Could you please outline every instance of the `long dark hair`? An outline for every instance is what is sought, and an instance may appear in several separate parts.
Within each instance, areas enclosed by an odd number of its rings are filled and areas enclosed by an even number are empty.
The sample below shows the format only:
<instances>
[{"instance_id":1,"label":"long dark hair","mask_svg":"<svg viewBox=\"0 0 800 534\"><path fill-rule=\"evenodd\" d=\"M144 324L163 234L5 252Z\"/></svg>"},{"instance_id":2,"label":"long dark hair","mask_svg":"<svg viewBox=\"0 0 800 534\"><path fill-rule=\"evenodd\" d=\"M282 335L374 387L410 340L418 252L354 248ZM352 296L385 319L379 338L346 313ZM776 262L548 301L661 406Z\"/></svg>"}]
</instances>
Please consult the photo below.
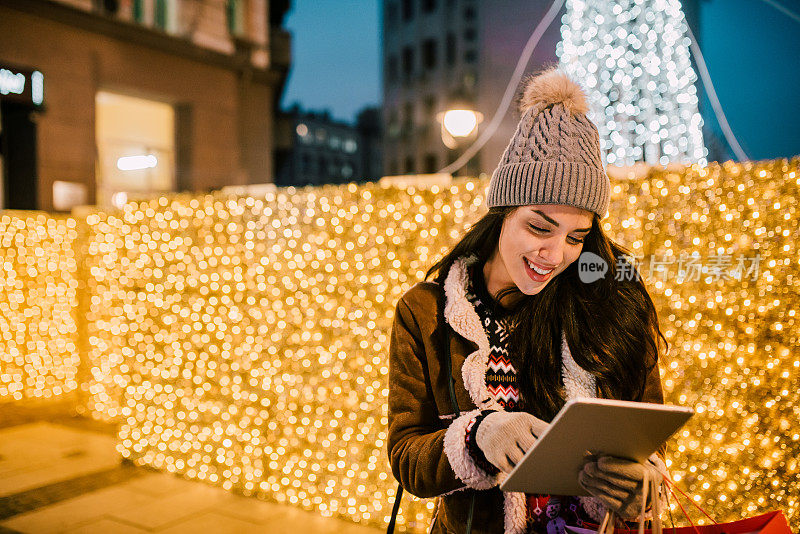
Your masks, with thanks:
<instances>
[{"instance_id":1,"label":"long dark hair","mask_svg":"<svg viewBox=\"0 0 800 534\"><path fill-rule=\"evenodd\" d=\"M566 402L561 377L561 334L562 328L572 357L579 366L595 375L599 397L627 400L642 400L648 375L657 364L660 339L668 350L668 344L659 327L656 309L635 266L627 258L631 252L609 239L602 230L598 216L594 214L591 229L584 241L582 252L591 252L601 257L609 267L604 277L591 283L583 283L578 276L578 260L572 263L535 295L524 295L512 308L514 327L508 339L508 349L516 368L522 408L546 421L550 421ZM472 226L453 248L427 271L425 279L437 272L435 279L442 286L452 264L462 256L476 255L478 259L473 268L482 268L497 247L503 222L517 207L493 207ZM498 301L508 293L521 293L515 286L492 296Z\"/></svg>"}]
</instances>

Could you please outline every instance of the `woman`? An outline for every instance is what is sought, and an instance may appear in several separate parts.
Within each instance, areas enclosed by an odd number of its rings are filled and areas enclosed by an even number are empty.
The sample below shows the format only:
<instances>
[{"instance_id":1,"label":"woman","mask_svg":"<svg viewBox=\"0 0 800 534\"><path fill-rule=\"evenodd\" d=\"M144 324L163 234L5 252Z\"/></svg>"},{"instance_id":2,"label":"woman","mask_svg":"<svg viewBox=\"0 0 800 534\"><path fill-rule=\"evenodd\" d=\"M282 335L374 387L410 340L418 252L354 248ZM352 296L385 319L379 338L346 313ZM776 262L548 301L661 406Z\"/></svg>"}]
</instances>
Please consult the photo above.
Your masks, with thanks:
<instances>
[{"instance_id":1,"label":"woman","mask_svg":"<svg viewBox=\"0 0 800 534\"><path fill-rule=\"evenodd\" d=\"M597 129L586 117L586 98L580 87L555 68L526 80L520 103L521 120L491 179L487 194L488 213L473 226L446 256L428 271L426 279L436 272L435 280L420 282L406 292L397 303L390 348L388 452L394 476L406 490L419 497L438 497L431 532L515 533L554 533L588 522L600 523L609 509L623 519L637 519L642 508L641 491L644 473L665 472L664 447L643 464L606 456L587 463L578 478L591 497L532 495L501 491L498 486L570 397L601 397L662 403L663 399L658 366L658 340L666 341L659 329L655 307L634 268L624 260L624 250L605 237L599 221L608 208L610 183L602 167ZM603 278L584 281L578 267L580 254L592 252L584 257L607 265ZM448 384L448 353L454 383ZM453 395L460 410L454 414Z\"/></svg>"}]
</instances>

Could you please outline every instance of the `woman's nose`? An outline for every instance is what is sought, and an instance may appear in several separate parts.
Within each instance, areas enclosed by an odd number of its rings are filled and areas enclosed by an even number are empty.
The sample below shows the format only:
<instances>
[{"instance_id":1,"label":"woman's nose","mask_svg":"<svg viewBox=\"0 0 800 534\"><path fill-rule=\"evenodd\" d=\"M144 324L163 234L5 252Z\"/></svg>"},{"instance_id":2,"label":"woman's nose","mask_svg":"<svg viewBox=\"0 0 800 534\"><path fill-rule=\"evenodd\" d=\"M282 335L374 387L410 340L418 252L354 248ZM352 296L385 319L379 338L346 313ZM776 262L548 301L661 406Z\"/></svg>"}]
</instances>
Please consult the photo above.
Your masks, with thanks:
<instances>
[{"instance_id":1,"label":"woman's nose","mask_svg":"<svg viewBox=\"0 0 800 534\"><path fill-rule=\"evenodd\" d=\"M540 248L539 255L551 265L559 265L562 261L565 244L563 239L559 237L554 237L554 238L547 240L545 244Z\"/></svg>"}]
</instances>

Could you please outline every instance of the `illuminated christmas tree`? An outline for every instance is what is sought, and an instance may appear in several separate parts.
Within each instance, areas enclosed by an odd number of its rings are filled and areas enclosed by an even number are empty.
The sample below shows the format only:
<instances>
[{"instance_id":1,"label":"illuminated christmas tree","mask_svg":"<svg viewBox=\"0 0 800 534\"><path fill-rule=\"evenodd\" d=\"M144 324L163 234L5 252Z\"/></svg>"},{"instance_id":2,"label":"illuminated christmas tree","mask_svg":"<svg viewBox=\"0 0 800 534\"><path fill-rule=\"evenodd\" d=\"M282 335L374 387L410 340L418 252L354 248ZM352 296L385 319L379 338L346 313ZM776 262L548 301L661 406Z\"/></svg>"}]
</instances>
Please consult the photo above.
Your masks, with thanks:
<instances>
[{"instance_id":1,"label":"illuminated christmas tree","mask_svg":"<svg viewBox=\"0 0 800 534\"><path fill-rule=\"evenodd\" d=\"M687 25L679 0L566 0L566 12L561 29L562 40L556 49L562 68L586 88L592 107L589 117L597 124L606 163L620 166L642 161L652 164L665 164L671 162L705 164L707 152L704 146L701 129L703 122L698 110L698 100L695 82L697 78L690 61L690 39Z\"/></svg>"}]
</instances>

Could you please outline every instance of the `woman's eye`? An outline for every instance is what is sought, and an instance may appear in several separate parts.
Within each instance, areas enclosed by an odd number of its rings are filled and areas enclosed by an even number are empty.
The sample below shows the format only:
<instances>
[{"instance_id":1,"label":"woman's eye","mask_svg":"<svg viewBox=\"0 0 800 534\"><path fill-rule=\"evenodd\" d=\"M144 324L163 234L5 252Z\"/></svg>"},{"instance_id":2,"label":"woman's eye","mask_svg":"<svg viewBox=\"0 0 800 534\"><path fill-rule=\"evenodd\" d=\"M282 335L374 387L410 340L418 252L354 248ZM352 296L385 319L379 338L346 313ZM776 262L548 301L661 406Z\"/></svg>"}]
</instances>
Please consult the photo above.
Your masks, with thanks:
<instances>
[{"instance_id":1,"label":"woman's eye","mask_svg":"<svg viewBox=\"0 0 800 534\"><path fill-rule=\"evenodd\" d=\"M530 228L538 233L548 233L549 231L548 229L539 227L529 223ZM568 236L567 238L571 244L578 245L584 242L584 240L579 238L571 237L573 236Z\"/></svg>"}]
</instances>

